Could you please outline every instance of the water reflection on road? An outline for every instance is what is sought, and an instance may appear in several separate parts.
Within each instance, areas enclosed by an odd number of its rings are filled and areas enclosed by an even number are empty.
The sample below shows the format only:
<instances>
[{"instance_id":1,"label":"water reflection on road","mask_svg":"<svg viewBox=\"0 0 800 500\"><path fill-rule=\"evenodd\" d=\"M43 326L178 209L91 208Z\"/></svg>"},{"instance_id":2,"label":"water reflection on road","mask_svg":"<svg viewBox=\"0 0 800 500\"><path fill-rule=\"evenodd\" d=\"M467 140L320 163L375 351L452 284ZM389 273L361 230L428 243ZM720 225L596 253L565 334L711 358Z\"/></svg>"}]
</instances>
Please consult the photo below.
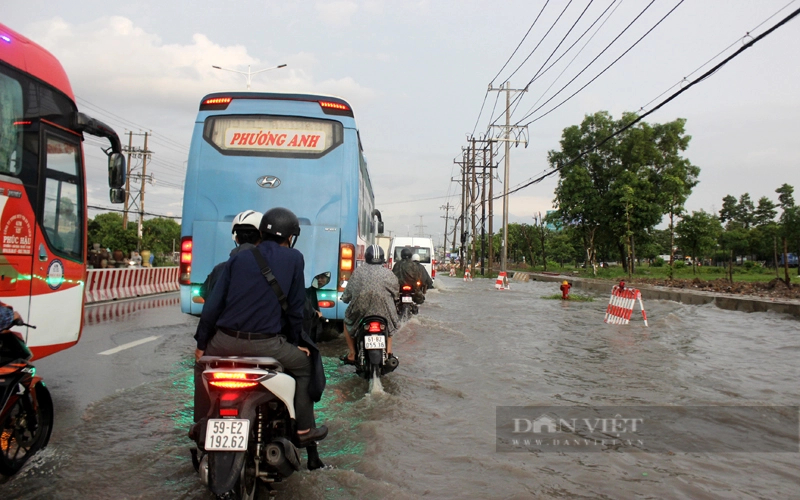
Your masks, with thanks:
<instances>
[{"instance_id":1,"label":"water reflection on road","mask_svg":"<svg viewBox=\"0 0 800 500\"><path fill-rule=\"evenodd\" d=\"M317 416L332 430L319 449L331 469L296 474L281 487L279 498L528 498L532 497L687 498L795 498L800 480L799 453L688 453L666 454L612 450L580 453L496 453L495 448L495 412L496 406L617 405L797 405L800 400L797 319L772 313L747 314L668 302L646 302L650 328L635 320L628 326L609 326L602 322L607 297L584 303L540 299L557 292L554 283L512 283L512 290L496 291L489 280L461 281L441 276L418 316L397 332L394 345L401 367L383 380L385 394L367 394L367 384L335 359L345 348L341 339L321 345L330 379ZM0 495L11 498L210 498L197 479L189 460L186 432L191 411L190 334L166 336L157 348L174 360L155 380L92 403L71 432L66 432L17 477L0 488Z\"/></svg>"}]
</instances>

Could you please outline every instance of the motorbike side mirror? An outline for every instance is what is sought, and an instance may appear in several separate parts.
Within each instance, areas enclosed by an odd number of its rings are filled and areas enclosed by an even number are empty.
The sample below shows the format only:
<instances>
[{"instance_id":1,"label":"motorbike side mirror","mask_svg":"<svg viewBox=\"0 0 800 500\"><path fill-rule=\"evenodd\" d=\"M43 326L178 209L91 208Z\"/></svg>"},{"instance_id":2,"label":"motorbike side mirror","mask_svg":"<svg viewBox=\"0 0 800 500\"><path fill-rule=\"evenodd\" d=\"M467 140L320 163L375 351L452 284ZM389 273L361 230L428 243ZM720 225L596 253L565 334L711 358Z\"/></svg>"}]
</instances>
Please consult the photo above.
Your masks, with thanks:
<instances>
[{"instance_id":1,"label":"motorbike side mirror","mask_svg":"<svg viewBox=\"0 0 800 500\"><path fill-rule=\"evenodd\" d=\"M317 289L323 288L325 286L330 282L331 272L324 272L314 277L311 283L311 287Z\"/></svg>"}]
</instances>

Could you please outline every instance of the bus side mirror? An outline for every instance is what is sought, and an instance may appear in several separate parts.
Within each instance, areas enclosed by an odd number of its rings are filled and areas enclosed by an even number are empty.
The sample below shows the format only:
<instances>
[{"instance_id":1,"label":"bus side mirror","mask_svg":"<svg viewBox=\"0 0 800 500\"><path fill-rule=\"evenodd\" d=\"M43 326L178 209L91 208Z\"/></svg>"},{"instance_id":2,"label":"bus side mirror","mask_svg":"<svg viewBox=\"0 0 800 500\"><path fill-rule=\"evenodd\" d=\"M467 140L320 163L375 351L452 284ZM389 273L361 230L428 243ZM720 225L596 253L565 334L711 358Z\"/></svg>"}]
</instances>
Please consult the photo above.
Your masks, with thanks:
<instances>
[{"instance_id":1,"label":"bus side mirror","mask_svg":"<svg viewBox=\"0 0 800 500\"><path fill-rule=\"evenodd\" d=\"M384 223L381 221L379 221L378 224L378 228L377 233L379 234L383 234L384 232Z\"/></svg>"},{"instance_id":2,"label":"bus side mirror","mask_svg":"<svg viewBox=\"0 0 800 500\"><path fill-rule=\"evenodd\" d=\"M109 194L110 202L116 204L123 203L126 197L126 193L124 189L114 188L109 190Z\"/></svg>"},{"instance_id":3,"label":"bus side mirror","mask_svg":"<svg viewBox=\"0 0 800 500\"><path fill-rule=\"evenodd\" d=\"M125 185L126 169L125 160L122 154L118 153L110 153L108 160L108 166L109 186L112 190L121 188Z\"/></svg>"}]
</instances>

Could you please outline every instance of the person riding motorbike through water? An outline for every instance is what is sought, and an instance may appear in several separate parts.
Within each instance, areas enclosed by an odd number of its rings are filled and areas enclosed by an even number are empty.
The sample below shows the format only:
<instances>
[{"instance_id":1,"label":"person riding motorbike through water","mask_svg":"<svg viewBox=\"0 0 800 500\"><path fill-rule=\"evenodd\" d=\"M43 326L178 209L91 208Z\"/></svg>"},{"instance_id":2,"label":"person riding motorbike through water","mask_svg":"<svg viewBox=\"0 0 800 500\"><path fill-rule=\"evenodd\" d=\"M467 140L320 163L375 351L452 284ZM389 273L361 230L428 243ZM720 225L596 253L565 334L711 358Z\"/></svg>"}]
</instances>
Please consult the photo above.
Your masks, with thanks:
<instances>
[{"instance_id":1,"label":"person riding motorbike through water","mask_svg":"<svg viewBox=\"0 0 800 500\"><path fill-rule=\"evenodd\" d=\"M4 331L8 329L13 325L15 321L21 319L21 316L10 306L0 301L0 331Z\"/></svg>"},{"instance_id":2,"label":"person riding motorbike through water","mask_svg":"<svg viewBox=\"0 0 800 500\"><path fill-rule=\"evenodd\" d=\"M359 323L364 317L375 315L386 319L387 325L387 356L393 356L392 345L392 336L399 323L397 312L396 302L399 298L399 291L397 279L391 271L382 265L385 261L384 250L378 245L370 245L365 252L365 265L358 266L350 278L341 299L344 303L349 304L345 312L344 331L349 353L341 356L340 360L347 364L353 364L355 360L355 344L350 332L355 331Z\"/></svg>"},{"instance_id":3,"label":"person riding motorbike through water","mask_svg":"<svg viewBox=\"0 0 800 500\"><path fill-rule=\"evenodd\" d=\"M248 250L255 247L261 240L261 236L259 227L263 214L252 210L246 210L236 215L233 220L231 228L232 238L236 246L230 252L229 257L234 255L244 250ZM201 286L198 295L204 299L207 299L224 266L227 260L216 265Z\"/></svg>"},{"instance_id":4,"label":"person riding motorbike through water","mask_svg":"<svg viewBox=\"0 0 800 500\"><path fill-rule=\"evenodd\" d=\"M423 290L423 294L429 289L434 288L434 283L424 266L420 262L420 258L419 254L412 254L412 260L419 269L422 276L421 285Z\"/></svg>"},{"instance_id":5,"label":"person riding motorbike through water","mask_svg":"<svg viewBox=\"0 0 800 500\"><path fill-rule=\"evenodd\" d=\"M392 270L400 287L406 284L411 285L413 290L413 299L415 304L422 304L425 300L423 287L424 281L424 276L420 271L421 266L412 261L413 251L408 246L401 249L401 260L395 264Z\"/></svg>"},{"instance_id":6,"label":"person riding motorbike through water","mask_svg":"<svg viewBox=\"0 0 800 500\"><path fill-rule=\"evenodd\" d=\"M300 233L299 221L293 212L284 208L273 208L265 213L259 224L262 240L255 248L266 260L287 300L288 308L284 315L276 292L261 273L261 267L252 251L237 252L226 262L204 306L195 336L197 343L195 357L198 361L204 354L215 356L254 356L275 358L296 381L294 401L297 419L297 439L301 447L326 437L329 429L325 426L316 427L312 400L319 401L324 384L324 373L322 380L322 388L318 387L319 378L309 357L312 349L318 361L318 350L303 331L303 312L306 301L304 283L304 260L302 254L293 247ZM202 381L203 366L197 363L195 367L195 422L207 416L211 405ZM312 376L316 385L311 387Z\"/></svg>"}]
</instances>

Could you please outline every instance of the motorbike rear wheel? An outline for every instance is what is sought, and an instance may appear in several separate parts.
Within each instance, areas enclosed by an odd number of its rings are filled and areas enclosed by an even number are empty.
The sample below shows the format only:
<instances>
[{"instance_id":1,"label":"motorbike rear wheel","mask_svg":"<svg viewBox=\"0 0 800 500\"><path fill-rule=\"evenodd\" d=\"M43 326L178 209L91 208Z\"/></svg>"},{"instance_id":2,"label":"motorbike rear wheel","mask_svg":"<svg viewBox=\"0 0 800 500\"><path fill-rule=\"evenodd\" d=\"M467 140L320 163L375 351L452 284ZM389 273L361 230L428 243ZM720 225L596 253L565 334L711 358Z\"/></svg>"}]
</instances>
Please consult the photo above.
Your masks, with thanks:
<instances>
[{"instance_id":1,"label":"motorbike rear wheel","mask_svg":"<svg viewBox=\"0 0 800 500\"><path fill-rule=\"evenodd\" d=\"M238 500L256 500L269 498L270 487L257 477L258 471L254 453L255 445L248 447L246 461L241 471L239 481L237 482Z\"/></svg>"},{"instance_id":2,"label":"motorbike rear wheel","mask_svg":"<svg viewBox=\"0 0 800 500\"><path fill-rule=\"evenodd\" d=\"M33 400L31 394L27 393L18 398L0 425L0 474L10 476L19 471L30 457L47 445L52 431L54 418L53 405L48 389L40 381L34 387L38 408L34 409Z\"/></svg>"}]
</instances>

